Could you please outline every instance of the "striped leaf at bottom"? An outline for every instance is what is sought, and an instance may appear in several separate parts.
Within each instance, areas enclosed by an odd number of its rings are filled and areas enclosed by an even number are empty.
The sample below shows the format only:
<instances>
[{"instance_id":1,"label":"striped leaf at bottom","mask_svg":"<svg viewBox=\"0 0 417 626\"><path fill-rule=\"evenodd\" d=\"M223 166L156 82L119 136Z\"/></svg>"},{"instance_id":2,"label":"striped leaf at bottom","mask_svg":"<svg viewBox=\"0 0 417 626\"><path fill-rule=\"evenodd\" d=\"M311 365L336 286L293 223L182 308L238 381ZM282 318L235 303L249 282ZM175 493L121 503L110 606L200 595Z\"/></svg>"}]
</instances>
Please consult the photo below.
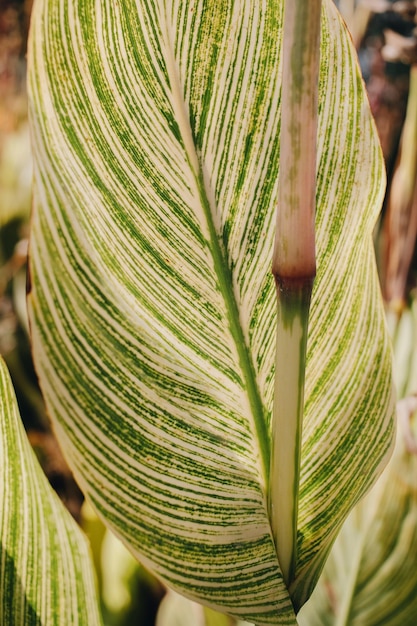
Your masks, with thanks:
<instances>
[{"instance_id":1,"label":"striped leaf at bottom","mask_svg":"<svg viewBox=\"0 0 417 626\"><path fill-rule=\"evenodd\" d=\"M41 469L27 438L19 415L13 388L4 362L0 360L0 480L1 484L0 497L0 623L6 626L93 626L101 624L96 597L93 571L87 541L75 522L54 493Z\"/></svg>"}]
</instances>

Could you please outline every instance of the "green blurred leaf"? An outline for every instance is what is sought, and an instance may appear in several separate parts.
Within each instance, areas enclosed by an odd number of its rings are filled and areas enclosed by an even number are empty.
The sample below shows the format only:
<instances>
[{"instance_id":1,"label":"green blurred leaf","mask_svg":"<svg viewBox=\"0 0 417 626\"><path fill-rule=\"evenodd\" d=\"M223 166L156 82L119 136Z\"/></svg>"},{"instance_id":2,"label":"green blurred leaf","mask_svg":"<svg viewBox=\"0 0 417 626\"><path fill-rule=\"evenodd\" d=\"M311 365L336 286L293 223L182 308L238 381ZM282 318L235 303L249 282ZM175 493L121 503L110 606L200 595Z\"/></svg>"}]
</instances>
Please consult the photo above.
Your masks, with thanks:
<instances>
[{"instance_id":1,"label":"green blurred leaf","mask_svg":"<svg viewBox=\"0 0 417 626\"><path fill-rule=\"evenodd\" d=\"M54 493L41 469L27 438L18 413L17 404L11 382L4 362L0 360L0 481L2 485L0 492L0 555L0 622L5 625L22 626L61 626L65 623L72 626L101 625L96 598L94 576L87 541L76 523Z\"/></svg>"}]
</instances>

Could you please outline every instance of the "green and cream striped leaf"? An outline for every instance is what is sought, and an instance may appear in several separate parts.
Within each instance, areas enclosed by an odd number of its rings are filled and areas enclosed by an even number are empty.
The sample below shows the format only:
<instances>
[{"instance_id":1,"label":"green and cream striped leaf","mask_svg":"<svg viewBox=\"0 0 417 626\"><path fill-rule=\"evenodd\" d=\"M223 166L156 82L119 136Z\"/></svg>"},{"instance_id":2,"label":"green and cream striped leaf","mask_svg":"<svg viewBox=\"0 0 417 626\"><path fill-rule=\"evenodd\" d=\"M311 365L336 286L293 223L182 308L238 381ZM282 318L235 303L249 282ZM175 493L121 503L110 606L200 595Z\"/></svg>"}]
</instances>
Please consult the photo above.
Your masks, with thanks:
<instances>
[{"instance_id":1,"label":"green and cream striped leaf","mask_svg":"<svg viewBox=\"0 0 417 626\"><path fill-rule=\"evenodd\" d=\"M294 611L308 598L343 518L380 472L392 441L391 361L373 254L371 234L385 188L382 160L351 43L331 1L324 2L320 98L317 237L318 273L312 300L307 359L304 433L302 447L297 577L290 596L282 580L267 513L270 424L274 389L275 291L271 271L278 175L282 3L275 0L136 1L86 0L36 0L31 30L29 80L30 112L35 159L35 194L30 259L32 282L29 303L35 359L49 411L64 450L79 482L102 517L145 564L176 590L216 608L258 624L294 624Z\"/></svg>"},{"instance_id":2,"label":"green and cream striped leaf","mask_svg":"<svg viewBox=\"0 0 417 626\"><path fill-rule=\"evenodd\" d=\"M416 449L411 453L405 446L404 433L399 422L396 450L384 473L372 491L363 499L349 516L337 538L318 584L312 596L298 616L300 626L381 626L414 626L417 621L417 461ZM417 406L417 400L413 399L414 410Z\"/></svg>"},{"instance_id":3,"label":"green and cream striped leaf","mask_svg":"<svg viewBox=\"0 0 417 626\"><path fill-rule=\"evenodd\" d=\"M417 460L416 433L417 399L415 395L417 388L417 303L415 295L411 294L411 303L394 322L393 311L388 311L391 323L394 348L394 372L396 387L402 399L398 404L398 425L395 451L383 473L372 490L354 509L343 526L330 553L321 577L313 594L298 616L299 626L380 626L414 626L417 622Z\"/></svg>"},{"instance_id":4,"label":"green and cream striped leaf","mask_svg":"<svg viewBox=\"0 0 417 626\"><path fill-rule=\"evenodd\" d=\"M37 460L28 440L18 413L17 402L5 363L0 359L0 474L2 487L0 491L0 555L0 622L5 625L22 626L47 626L67 624L80 626L101 624L96 596L94 574L87 541L77 525L51 488Z\"/></svg>"}]
</instances>

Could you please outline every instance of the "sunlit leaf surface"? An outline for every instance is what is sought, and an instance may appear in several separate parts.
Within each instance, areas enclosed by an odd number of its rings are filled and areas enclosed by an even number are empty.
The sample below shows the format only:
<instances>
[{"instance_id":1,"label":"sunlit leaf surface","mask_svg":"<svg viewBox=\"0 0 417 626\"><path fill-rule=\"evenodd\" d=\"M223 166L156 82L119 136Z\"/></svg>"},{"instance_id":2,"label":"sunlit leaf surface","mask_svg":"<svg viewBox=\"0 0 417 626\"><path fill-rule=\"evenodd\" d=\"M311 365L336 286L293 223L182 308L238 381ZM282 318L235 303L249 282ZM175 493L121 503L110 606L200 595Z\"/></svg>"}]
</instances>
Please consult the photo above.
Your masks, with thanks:
<instances>
[{"instance_id":1,"label":"sunlit leaf surface","mask_svg":"<svg viewBox=\"0 0 417 626\"><path fill-rule=\"evenodd\" d=\"M294 624L294 609L280 572L267 513L267 500L275 341L275 290L270 270L278 179L282 2L276 0L112 1L36 0L30 42L30 112L35 158L35 193L30 265L32 282L29 304L36 366L54 426L77 479L102 517L145 564L178 591L243 619L260 624ZM308 598L336 532L349 510L379 474L392 440L391 362L374 261L371 234L384 192L383 164L351 43L331 1L324 2L320 99L317 236L318 274L313 295L307 358L305 416L302 455L297 579L291 593L296 609Z\"/></svg>"}]
</instances>

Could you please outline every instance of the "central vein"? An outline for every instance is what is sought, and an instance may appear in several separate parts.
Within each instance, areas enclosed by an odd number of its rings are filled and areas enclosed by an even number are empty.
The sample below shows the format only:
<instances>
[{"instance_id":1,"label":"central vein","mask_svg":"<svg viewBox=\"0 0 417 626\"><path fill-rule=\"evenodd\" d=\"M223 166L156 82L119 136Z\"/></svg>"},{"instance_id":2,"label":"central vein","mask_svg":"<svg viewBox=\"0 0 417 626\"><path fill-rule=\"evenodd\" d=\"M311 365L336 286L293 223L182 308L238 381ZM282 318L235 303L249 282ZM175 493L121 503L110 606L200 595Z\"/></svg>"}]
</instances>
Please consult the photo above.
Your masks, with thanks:
<instances>
[{"instance_id":1,"label":"central vein","mask_svg":"<svg viewBox=\"0 0 417 626\"><path fill-rule=\"evenodd\" d=\"M238 357L243 386L249 403L252 420L251 427L259 452L259 461L262 474L264 490L267 491L270 463L269 439L264 408L257 383L254 367L249 348L246 342L241 323L237 301L233 286L233 279L226 248L216 225L214 217L216 209L214 196L205 177L197 152L191 128L188 107L185 102L178 70L174 55L169 53L166 58L166 65L171 87L173 112L177 123L190 166L193 172L196 185L196 190L206 219L207 233L214 266L217 277L217 283L226 308L230 332L235 344ZM168 46L173 50L172 41Z\"/></svg>"}]
</instances>

